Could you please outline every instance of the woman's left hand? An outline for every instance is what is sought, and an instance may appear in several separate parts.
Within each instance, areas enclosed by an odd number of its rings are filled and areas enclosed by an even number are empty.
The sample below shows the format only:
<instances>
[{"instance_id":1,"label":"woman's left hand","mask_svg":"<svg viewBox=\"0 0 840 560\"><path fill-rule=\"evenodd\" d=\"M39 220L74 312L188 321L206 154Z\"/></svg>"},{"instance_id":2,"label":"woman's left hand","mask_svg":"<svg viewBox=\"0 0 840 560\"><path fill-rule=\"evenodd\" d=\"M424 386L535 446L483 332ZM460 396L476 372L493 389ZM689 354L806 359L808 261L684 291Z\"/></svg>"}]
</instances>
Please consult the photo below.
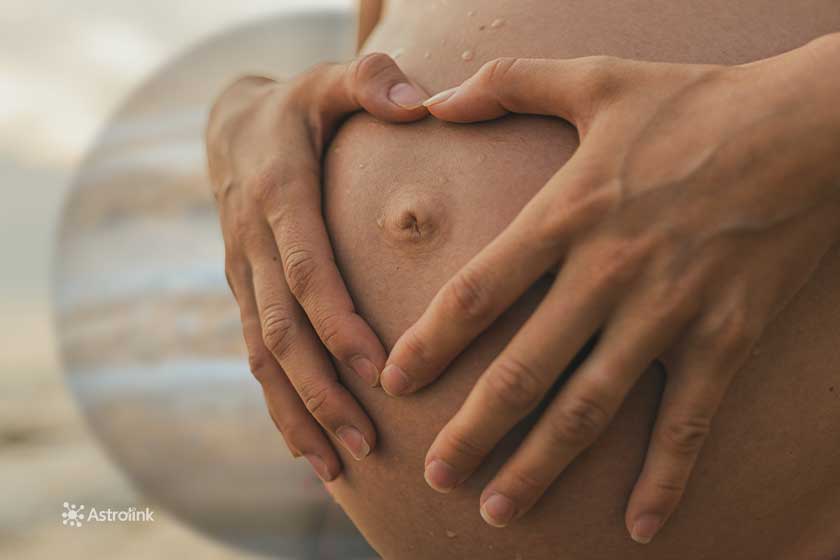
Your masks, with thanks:
<instances>
[{"instance_id":1,"label":"woman's left hand","mask_svg":"<svg viewBox=\"0 0 840 560\"><path fill-rule=\"evenodd\" d=\"M448 363L547 271L559 268L555 281L536 311L480 378L459 411L440 432L426 456L426 480L436 490L447 491L466 480L509 429L536 407L586 341L600 331L595 349L554 398L528 436L481 494L481 512L488 523L502 527L529 510L570 462L600 435L642 373L657 359L665 365L668 379L644 465L629 502L625 520L633 540L648 543L676 508L726 389L769 321L809 279L824 254L840 239L840 78L840 37L834 34L774 58L736 67L650 63L603 57L563 60L501 59L489 63L459 87L433 97L426 103L434 116L451 122L471 122L497 118L509 112L562 116L578 128L581 147L508 227L442 288L423 315L396 343L380 380L388 393L405 395L433 381Z\"/></svg>"}]
</instances>

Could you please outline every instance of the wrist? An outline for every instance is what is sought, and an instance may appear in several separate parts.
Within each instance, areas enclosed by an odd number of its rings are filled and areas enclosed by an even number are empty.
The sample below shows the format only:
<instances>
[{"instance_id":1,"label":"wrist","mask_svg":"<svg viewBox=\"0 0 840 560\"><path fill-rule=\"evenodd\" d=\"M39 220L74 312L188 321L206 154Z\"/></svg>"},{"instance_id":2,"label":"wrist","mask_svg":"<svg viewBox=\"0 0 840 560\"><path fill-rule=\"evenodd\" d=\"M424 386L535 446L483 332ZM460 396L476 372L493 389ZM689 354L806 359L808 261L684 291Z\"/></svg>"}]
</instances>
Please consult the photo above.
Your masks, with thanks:
<instances>
[{"instance_id":1,"label":"wrist","mask_svg":"<svg viewBox=\"0 0 840 560\"><path fill-rule=\"evenodd\" d=\"M205 132L205 142L211 187L214 193L229 180L231 164L230 159L232 152L230 142L236 136L235 132L242 124L243 117L252 110L255 104L273 88L277 86L277 82L266 77L249 76L237 79L223 90L216 99L211 108Z\"/></svg>"}]
</instances>

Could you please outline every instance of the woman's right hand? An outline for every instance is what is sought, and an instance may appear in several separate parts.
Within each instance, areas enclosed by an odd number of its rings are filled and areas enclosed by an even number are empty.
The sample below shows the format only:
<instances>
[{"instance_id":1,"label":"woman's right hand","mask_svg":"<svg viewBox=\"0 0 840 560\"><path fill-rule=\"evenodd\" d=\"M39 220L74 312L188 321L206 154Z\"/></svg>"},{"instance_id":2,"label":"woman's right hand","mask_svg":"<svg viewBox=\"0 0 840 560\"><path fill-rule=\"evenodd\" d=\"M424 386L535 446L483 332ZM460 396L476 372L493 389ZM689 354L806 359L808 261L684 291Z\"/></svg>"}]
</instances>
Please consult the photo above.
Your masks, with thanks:
<instances>
[{"instance_id":1,"label":"woman's right hand","mask_svg":"<svg viewBox=\"0 0 840 560\"><path fill-rule=\"evenodd\" d=\"M377 336L357 313L336 266L321 211L321 163L324 146L347 115L362 109L381 119L394 122L414 121L428 115L422 104L427 95L411 83L388 55L373 53L346 64L323 64L286 83L263 78L244 78L231 85L213 105L206 134L209 171L225 241L227 279L239 306L251 371L262 386L270 414L295 458L304 454L323 481L333 480L341 470L339 459L324 431L336 437L358 461L367 455L375 444L375 428L357 401L339 382L327 351L374 386L387 357Z\"/></svg>"}]
</instances>

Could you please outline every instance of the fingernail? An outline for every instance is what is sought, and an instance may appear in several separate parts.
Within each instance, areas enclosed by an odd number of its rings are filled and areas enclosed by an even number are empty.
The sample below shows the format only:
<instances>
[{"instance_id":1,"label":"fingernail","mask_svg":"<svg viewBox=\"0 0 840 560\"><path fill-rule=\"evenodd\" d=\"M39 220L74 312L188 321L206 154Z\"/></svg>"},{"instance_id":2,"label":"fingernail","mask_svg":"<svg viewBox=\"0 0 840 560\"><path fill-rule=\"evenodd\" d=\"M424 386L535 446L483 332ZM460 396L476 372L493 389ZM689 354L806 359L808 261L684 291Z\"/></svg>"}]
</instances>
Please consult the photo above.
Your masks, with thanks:
<instances>
[{"instance_id":1,"label":"fingernail","mask_svg":"<svg viewBox=\"0 0 840 560\"><path fill-rule=\"evenodd\" d=\"M411 386L410 380L403 370L394 364L390 364L385 367L381 375L380 382L386 393L392 396L398 396L406 393L410 390Z\"/></svg>"},{"instance_id":2,"label":"fingernail","mask_svg":"<svg viewBox=\"0 0 840 560\"><path fill-rule=\"evenodd\" d=\"M320 479L325 482L330 482L333 478L330 473L326 464L319 456L308 454L304 456L310 464Z\"/></svg>"},{"instance_id":3,"label":"fingernail","mask_svg":"<svg viewBox=\"0 0 840 560\"><path fill-rule=\"evenodd\" d=\"M403 82L392 86L388 94L389 99L394 103L405 109L415 109L423 105L424 100L428 97L417 87L407 82Z\"/></svg>"},{"instance_id":4,"label":"fingernail","mask_svg":"<svg viewBox=\"0 0 840 560\"><path fill-rule=\"evenodd\" d=\"M495 527L503 527L507 525L513 517L515 512L515 505L513 501L506 497L500 494L492 494L484 503L481 507L480 511L481 515L485 522Z\"/></svg>"},{"instance_id":5,"label":"fingernail","mask_svg":"<svg viewBox=\"0 0 840 560\"><path fill-rule=\"evenodd\" d=\"M364 437L359 430L351 426L342 426L336 430L336 434L342 443L348 450L355 460L359 461L366 457L370 452L370 447Z\"/></svg>"},{"instance_id":6,"label":"fingernail","mask_svg":"<svg viewBox=\"0 0 840 560\"><path fill-rule=\"evenodd\" d=\"M644 514L637 518L633 526L631 533L631 538L636 542L642 544L649 544L661 527L662 523L662 517L658 515L648 514Z\"/></svg>"},{"instance_id":7,"label":"fingernail","mask_svg":"<svg viewBox=\"0 0 840 560\"><path fill-rule=\"evenodd\" d=\"M426 466L424 473L424 477L428 485L433 489L439 492L446 493L450 492L458 483L458 475L454 468L442 460L435 459Z\"/></svg>"},{"instance_id":8,"label":"fingernail","mask_svg":"<svg viewBox=\"0 0 840 560\"><path fill-rule=\"evenodd\" d=\"M371 386L375 386L377 384L379 373L372 361L362 356L351 359L351 366L355 373Z\"/></svg>"},{"instance_id":9,"label":"fingernail","mask_svg":"<svg viewBox=\"0 0 840 560\"><path fill-rule=\"evenodd\" d=\"M427 107L444 102L454 95L457 91L459 87L455 87L442 91L429 98L425 100L422 104Z\"/></svg>"}]
</instances>

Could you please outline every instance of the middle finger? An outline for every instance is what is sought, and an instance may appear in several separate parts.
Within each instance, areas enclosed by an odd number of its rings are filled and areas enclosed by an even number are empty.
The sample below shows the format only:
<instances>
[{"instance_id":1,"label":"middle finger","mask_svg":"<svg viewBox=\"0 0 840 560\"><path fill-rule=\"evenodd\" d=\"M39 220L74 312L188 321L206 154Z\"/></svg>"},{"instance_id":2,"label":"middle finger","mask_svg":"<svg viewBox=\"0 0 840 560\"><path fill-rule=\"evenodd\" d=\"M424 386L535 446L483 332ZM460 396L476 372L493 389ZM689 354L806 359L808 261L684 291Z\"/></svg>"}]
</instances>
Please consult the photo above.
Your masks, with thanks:
<instances>
[{"instance_id":1,"label":"middle finger","mask_svg":"<svg viewBox=\"0 0 840 560\"><path fill-rule=\"evenodd\" d=\"M596 440L609 424L633 386L649 365L661 354L679 327L682 318L676 314L661 316L651 311L653 303L649 297L632 297L620 307L609 321L594 350L549 406L513 456L484 490L481 500L481 515L491 525L502 526L528 511L569 464Z\"/></svg>"},{"instance_id":2,"label":"middle finger","mask_svg":"<svg viewBox=\"0 0 840 560\"><path fill-rule=\"evenodd\" d=\"M286 287L281 264L270 236L263 245L267 258L256 260L253 265L253 281L262 330L263 338L271 343L269 349L285 372L309 411L327 432L337 438L357 461L369 454L375 443L376 435L372 423L357 401L338 380L334 367L300 307Z\"/></svg>"},{"instance_id":3,"label":"middle finger","mask_svg":"<svg viewBox=\"0 0 840 560\"><path fill-rule=\"evenodd\" d=\"M449 491L468 477L502 438L519 421L536 407L549 388L603 321L610 307L609 284L590 282L587 268L571 258L535 312L479 379L461 408L437 436L426 456L425 478L431 487L442 492Z\"/></svg>"}]
</instances>

